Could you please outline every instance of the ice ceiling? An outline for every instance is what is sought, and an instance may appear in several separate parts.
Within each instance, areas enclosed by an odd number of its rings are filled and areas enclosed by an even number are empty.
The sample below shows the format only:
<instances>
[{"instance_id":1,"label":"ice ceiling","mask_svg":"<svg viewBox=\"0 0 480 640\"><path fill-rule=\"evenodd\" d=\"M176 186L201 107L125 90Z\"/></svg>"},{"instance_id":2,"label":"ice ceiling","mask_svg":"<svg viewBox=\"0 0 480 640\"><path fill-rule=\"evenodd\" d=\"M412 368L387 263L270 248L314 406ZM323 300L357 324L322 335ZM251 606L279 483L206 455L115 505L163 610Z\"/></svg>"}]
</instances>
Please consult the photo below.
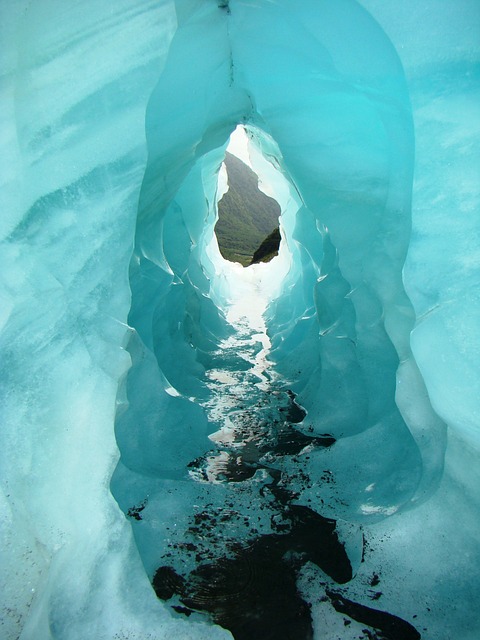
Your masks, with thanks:
<instances>
[{"instance_id":1,"label":"ice ceiling","mask_svg":"<svg viewBox=\"0 0 480 640\"><path fill-rule=\"evenodd\" d=\"M58 1L10 2L2 3L2 45L1 386L2 637L40 640L232 638L203 612L199 596L182 580L207 581L207 570L229 547L240 557L252 549L284 571L285 612L294 600L302 612L303 638L371 637L475 640L478 636L480 387L479 70L480 7L476 0L389 1L255 0ZM275 190L282 209L282 251L274 263L244 271L221 260L213 232L222 185L216 181L230 135L241 122L251 138L253 167ZM264 600L271 600L272 583L260 581ZM311 541L309 523L320 535Z\"/></svg>"}]
</instances>

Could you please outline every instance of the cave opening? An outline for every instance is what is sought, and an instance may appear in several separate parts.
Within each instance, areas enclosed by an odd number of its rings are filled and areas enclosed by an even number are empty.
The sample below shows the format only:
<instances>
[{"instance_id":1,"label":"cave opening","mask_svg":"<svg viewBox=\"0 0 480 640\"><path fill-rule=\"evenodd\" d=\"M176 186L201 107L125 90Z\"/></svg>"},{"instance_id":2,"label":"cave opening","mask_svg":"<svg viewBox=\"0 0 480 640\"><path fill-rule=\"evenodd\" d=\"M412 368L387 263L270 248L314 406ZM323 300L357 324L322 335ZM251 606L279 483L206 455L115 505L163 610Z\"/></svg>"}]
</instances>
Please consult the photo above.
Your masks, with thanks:
<instances>
[{"instance_id":1,"label":"cave opening","mask_svg":"<svg viewBox=\"0 0 480 640\"><path fill-rule=\"evenodd\" d=\"M272 185L262 180L253 169L250 157L248 133L244 126L238 125L231 134L219 175L219 184L218 219L215 225L215 230L220 252L225 259L242 264L245 267L261 262L268 262L278 255L281 238L279 223L281 208L275 197L275 192Z\"/></svg>"}]
</instances>

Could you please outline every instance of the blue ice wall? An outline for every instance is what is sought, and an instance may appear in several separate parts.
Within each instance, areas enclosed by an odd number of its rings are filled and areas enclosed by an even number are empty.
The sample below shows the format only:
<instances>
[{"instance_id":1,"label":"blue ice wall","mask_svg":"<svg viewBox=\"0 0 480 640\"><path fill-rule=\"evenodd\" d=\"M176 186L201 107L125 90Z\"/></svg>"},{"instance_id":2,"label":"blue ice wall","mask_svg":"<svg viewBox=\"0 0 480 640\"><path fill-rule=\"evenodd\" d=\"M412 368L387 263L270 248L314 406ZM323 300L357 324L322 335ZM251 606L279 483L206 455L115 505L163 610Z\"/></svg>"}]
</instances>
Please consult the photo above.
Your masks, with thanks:
<instances>
[{"instance_id":1,"label":"blue ice wall","mask_svg":"<svg viewBox=\"0 0 480 640\"><path fill-rule=\"evenodd\" d=\"M208 448L210 425L195 401L208 397L204 375L221 340L232 332L225 319L229 290L211 249L218 171L229 136L239 121L248 125L259 149L279 168L291 186L282 226L292 265L267 313L274 367L308 413L300 429L339 438L332 451L285 459L285 473L308 473L314 488L300 490L298 504L314 504L319 513L344 520L346 535L364 525L370 551L346 593L357 600L364 598L373 567L384 567L383 606L405 616L419 615L428 639L477 639L476 585L480 555L478 528L479 324L478 54L479 8L475 0L394 3L374 0L303 1L232 0L222 8L216 0L141 2L12 2L2 5L2 214L1 218L2 546L2 633L6 638L69 639L230 637L220 628L171 616L150 590L147 573L155 562L148 546L136 545L129 525L109 490L121 504L151 491L158 508L181 523L194 495L185 478L185 464ZM327 624L322 603L313 601L312 615L319 630ZM325 467L335 472L336 486L318 482Z\"/></svg>"}]
</instances>

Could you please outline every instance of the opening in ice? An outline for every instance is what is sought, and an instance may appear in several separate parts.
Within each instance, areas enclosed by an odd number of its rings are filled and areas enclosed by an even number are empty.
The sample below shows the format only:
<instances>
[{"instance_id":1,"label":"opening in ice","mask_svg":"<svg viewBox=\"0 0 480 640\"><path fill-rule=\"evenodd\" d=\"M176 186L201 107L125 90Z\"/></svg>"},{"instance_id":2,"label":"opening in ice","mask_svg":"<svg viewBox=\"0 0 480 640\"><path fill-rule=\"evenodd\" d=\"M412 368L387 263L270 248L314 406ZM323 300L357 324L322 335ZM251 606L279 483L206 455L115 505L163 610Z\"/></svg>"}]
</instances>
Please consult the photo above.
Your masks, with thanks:
<instances>
[{"instance_id":1,"label":"opening in ice","mask_svg":"<svg viewBox=\"0 0 480 640\"><path fill-rule=\"evenodd\" d=\"M218 220L215 227L215 232L222 256L227 260L240 262L244 267L260 262L268 262L278 254L281 238L279 226L280 206L276 200L274 191L270 184L263 184L253 169L250 157L248 137L244 126L237 126L230 139L219 175L219 186L220 198L218 204Z\"/></svg>"}]
</instances>

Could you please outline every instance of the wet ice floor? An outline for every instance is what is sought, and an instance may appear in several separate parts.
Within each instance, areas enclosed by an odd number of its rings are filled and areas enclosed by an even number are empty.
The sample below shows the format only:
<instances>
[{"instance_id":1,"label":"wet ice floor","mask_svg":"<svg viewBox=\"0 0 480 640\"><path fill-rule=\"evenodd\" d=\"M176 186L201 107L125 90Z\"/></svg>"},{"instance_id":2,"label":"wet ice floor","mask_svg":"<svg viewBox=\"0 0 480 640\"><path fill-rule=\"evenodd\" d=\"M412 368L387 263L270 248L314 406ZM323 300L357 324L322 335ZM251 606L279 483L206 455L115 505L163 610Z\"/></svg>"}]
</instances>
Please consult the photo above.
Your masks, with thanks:
<instances>
[{"instance_id":1,"label":"wet ice floor","mask_svg":"<svg viewBox=\"0 0 480 640\"><path fill-rule=\"evenodd\" d=\"M214 431L211 436L212 449L189 464L190 479L203 491L203 504L192 516L183 538L169 544L152 583L159 598L169 601L176 612L186 616L205 614L214 622L230 630L235 640L305 640L334 637L314 628L309 597L299 587L302 571L307 565L318 569L321 577L313 590L321 590L332 614L341 616L341 627L349 634L342 637L393 640L413 640L421 636L410 624L397 617L349 600L336 588L352 579L352 569L346 551L337 533L335 521L324 517L309 508L294 504L295 495L283 470L283 460L310 447L331 447L335 441L330 436L309 437L294 428L306 415L293 395L272 372L268 358L269 341L262 316L266 303L259 280L252 271L241 283L227 317L235 332L221 345L216 360L217 366L206 373L211 395L203 405Z\"/></svg>"},{"instance_id":2,"label":"wet ice floor","mask_svg":"<svg viewBox=\"0 0 480 640\"><path fill-rule=\"evenodd\" d=\"M234 334L222 343L217 355L220 365L207 372L207 383L212 395L203 405L210 423L218 428L210 437L217 450L206 456L203 464L196 467L202 469L203 478L211 482L232 482L245 480L261 470L277 476L283 455L291 455L297 453L309 444L327 446L333 443L333 438L310 438L294 429L293 425L302 421L305 415L303 410L295 401L293 394L273 372L268 357L270 346L263 315L267 302L258 278L253 277L244 279L228 312L227 319L234 330ZM191 472L199 479L198 472Z\"/></svg>"}]
</instances>

